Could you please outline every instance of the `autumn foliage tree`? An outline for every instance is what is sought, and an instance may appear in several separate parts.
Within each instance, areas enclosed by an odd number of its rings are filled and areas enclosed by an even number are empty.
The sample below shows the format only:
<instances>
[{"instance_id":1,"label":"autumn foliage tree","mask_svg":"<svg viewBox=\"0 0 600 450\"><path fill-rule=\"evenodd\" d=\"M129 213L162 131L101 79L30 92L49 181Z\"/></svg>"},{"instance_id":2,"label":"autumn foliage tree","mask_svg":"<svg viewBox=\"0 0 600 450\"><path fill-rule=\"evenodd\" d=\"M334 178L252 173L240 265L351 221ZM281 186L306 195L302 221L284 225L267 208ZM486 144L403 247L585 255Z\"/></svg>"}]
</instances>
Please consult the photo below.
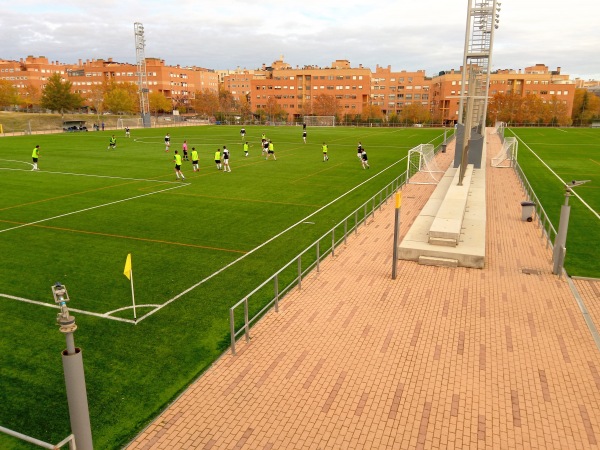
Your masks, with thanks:
<instances>
[{"instance_id":1,"label":"autumn foliage tree","mask_svg":"<svg viewBox=\"0 0 600 450\"><path fill-rule=\"evenodd\" d=\"M16 88L14 88L10 82L5 80L0 80L0 107L4 108L18 104L18 92Z\"/></svg>"},{"instance_id":2,"label":"autumn foliage tree","mask_svg":"<svg viewBox=\"0 0 600 450\"><path fill-rule=\"evenodd\" d=\"M219 98L218 94L208 89L204 89L203 91L199 91L195 93L195 97L192 103L193 107L197 113L203 116L208 117L212 117L218 112L219 108Z\"/></svg>"},{"instance_id":3,"label":"autumn foliage tree","mask_svg":"<svg viewBox=\"0 0 600 450\"><path fill-rule=\"evenodd\" d=\"M171 112L173 107L172 102L168 99L160 92L152 91L154 92L149 93L148 99L150 112L156 115L160 112Z\"/></svg>"},{"instance_id":4,"label":"autumn foliage tree","mask_svg":"<svg viewBox=\"0 0 600 450\"><path fill-rule=\"evenodd\" d=\"M335 98L335 96L326 94L319 94L313 99L312 106L313 110L313 114L319 116L337 116L340 110L340 105L338 99Z\"/></svg>"},{"instance_id":5,"label":"autumn foliage tree","mask_svg":"<svg viewBox=\"0 0 600 450\"><path fill-rule=\"evenodd\" d=\"M550 100L545 101L538 96L531 94L524 96L512 93L495 94L489 102L487 112L487 121L492 124L497 121L501 121L510 124L537 124L560 125L568 125L572 122L565 103L554 95Z\"/></svg>"},{"instance_id":6,"label":"autumn foliage tree","mask_svg":"<svg viewBox=\"0 0 600 450\"><path fill-rule=\"evenodd\" d=\"M431 119L431 114L428 108L420 103L412 103L408 105L405 105L400 114L400 122L410 124L417 124L428 123Z\"/></svg>"},{"instance_id":7,"label":"autumn foliage tree","mask_svg":"<svg viewBox=\"0 0 600 450\"><path fill-rule=\"evenodd\" d=\"M111 82L107 84L103 104L105 109L117 114L131 114L139 111L138 92L137 86L133 83L115 83Z\"/></svg>"},{"instance_id":8,"label":"autumn foliage tree","mask_svg":"<svg viewBox=\"0 0 600 450\"><path fill-rule=\"evenodd\" d=\"M577 125L588 125L592 123L592 121L600 119L600 97L597 96L585 89L576 89L574 99L573 111L572 115L573 123Z\"/></svg>"},{"instance_id":9,"label":"autumn foliage tree","mask_svg":"<svg viewBox=\"0 0 600 450\"><path fill-rule=\"evenodd\" d=\"M69 80L63 82L60 74L56 73L49 77L41 97L41 107L54 111L59 111L63 117L65 111L71 110L79 108L84 103L81 95L71 92L72 84Z\"/></svg>"}]
</instances>

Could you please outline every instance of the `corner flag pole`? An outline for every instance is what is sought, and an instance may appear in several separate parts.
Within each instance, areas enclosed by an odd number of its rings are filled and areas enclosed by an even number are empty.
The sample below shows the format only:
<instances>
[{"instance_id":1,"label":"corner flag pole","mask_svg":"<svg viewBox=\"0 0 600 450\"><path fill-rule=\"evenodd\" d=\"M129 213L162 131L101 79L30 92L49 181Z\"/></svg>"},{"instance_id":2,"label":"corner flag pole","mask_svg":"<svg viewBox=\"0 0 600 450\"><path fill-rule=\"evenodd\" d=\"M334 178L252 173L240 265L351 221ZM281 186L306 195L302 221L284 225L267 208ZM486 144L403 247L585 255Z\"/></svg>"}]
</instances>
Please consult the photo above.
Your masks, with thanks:
<instances>
[{"instance_id":1,"label":"corner flag pole","mask_svg":"<svg viewBox=\"0 0 600 450\"><path fill-rule=\"evenodd\" d=\"M124 275L130 280L132 297L133 309L134 317L134 321L137 321L136 306L135 302L134 287L133 280L132 261L131 254L128 254L126 261L124 272Z\"/></svg>"}]
</instances>

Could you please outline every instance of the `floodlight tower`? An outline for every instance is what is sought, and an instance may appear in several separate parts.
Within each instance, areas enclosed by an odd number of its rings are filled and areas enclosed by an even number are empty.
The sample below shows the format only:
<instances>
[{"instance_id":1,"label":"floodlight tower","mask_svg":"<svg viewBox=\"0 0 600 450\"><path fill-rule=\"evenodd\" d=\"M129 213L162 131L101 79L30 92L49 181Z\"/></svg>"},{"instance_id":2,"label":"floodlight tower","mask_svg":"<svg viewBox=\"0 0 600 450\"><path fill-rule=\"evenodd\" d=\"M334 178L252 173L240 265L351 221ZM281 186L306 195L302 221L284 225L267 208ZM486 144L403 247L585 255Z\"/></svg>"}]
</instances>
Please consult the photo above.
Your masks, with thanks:
<instances>
[{"instance_id":1,"label":"floodlight tower","mask_svg":"<svg viewBox=\"0 0 600 450\"><path fill-rule=\"evenodd\" d=\"M142 23L136 22L134 26L136 57L138 78L138 87L140 106L140 111L144 127L151 127L149 102L148 95L149 90L148 86L146 69L145 48L144 28Z\"/></svg>"},{"instance_id":2,"label":"floodlight tower","mask_svg":"<svg viewBox=\"0 0 600 450\"><path fill-rule=\"evenodd\" d=\"M464 53L463 60L458 122L464 126L464 135L462 145L462 151L459 180L459 184L462 184L462 179L468 163L468 145L472 129L476 129L479 134L483 134L485 129L492 55L494 32L498 27L499 19L500 3L496 0L468 0L468 6Z\"/></svg>"}]
</instances>

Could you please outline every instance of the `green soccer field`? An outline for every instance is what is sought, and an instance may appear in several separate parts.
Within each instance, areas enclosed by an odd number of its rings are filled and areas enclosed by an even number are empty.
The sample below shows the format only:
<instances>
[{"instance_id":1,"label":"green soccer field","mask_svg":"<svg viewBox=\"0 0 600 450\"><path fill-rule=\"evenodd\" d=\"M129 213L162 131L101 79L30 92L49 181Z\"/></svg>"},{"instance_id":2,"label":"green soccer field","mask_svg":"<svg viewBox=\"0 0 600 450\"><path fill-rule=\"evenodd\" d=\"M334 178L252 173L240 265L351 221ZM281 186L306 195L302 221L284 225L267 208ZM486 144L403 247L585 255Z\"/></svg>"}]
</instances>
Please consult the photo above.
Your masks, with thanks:
<instances>
[{"instance_id":1,"label":"green soccer field","mask_svg":"<svg viewBox=\"0 0 600 450\"><path fill-rule=\"evenodd\" d=\"M0 236L0 368L0 425L46 441L58 442L70 432L60 354L66 343L55 325L56 313L50 287L58 280L68 288L71 309L79 327L75 335L76 344L83 349L94 442L97 448L116 448L124 444L229 346L229 307L407 169L404 157L409 149L423 143L442 144L443 129L308 128L308 144L303 144L301 127L246 127L251 154L244 158L239 127L207 126L163 129L133 130L129 140L118 130L116 150L106 150L112 131L1 138L0 144ZM200 172L193 173L190 161L183 164L184 181L175 180L173 154L185 141L200 152ZM213 160L214 151L225 144L231 150L231 174L217 170ZM277 160L266 161L261 154L260 137L263 132L273 141ZM131 284L123 274L127 254L132 253L136 310L132 308ZM371 169L363 170L355 152L358 140L367 149ZM31 171L31 151L36 144L40 145L39 171ZM20 444L0 434L1 448L22 448ZM329 145L329 161L323 163L321 143ZM166 153L163 138L168 131L171 135L171 151Z\"/></svg>"},{"instance_id":2,"label":"green soccer field","mask_svg":"<svg viewBox=\"0 0 600 450\"><path fill-rule=\"evenodd\" d=\"M589 128L516 128L505 131L505 136L514 135L519 141L518 160L556 230L558 230L561 206L564 202L564 183L574 180L591 180L590 182L574 189L583 201L576 197L570 197L571 211L567 238L565 268L570 275L584 276L600 278L600 261L598 249L600 242L600 220L598 216L600 209L600 130Z\"/></svg>"}]
</instances>

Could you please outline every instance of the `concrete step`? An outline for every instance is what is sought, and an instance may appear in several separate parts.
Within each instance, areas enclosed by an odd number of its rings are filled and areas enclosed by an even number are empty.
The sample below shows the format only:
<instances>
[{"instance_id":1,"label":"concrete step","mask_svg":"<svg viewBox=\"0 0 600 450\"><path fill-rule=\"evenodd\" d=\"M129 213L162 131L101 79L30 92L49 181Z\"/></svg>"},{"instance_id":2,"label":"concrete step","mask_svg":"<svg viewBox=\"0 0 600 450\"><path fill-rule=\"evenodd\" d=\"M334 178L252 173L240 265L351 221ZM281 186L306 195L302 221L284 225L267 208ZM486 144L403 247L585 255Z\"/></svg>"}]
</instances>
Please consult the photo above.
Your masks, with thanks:
<instances>
[{"instance_id":1,"label":"concrete step","mask_svg":"<svg viewBox=\"0 0 600 450\"><path fill-rule=\"evenodd\" d=\"M458 260L456 259L442 258L426 256L419 256L418 263L422 265L440 266L445 267L458 267Z\"/></svg>"}]
</instances>

